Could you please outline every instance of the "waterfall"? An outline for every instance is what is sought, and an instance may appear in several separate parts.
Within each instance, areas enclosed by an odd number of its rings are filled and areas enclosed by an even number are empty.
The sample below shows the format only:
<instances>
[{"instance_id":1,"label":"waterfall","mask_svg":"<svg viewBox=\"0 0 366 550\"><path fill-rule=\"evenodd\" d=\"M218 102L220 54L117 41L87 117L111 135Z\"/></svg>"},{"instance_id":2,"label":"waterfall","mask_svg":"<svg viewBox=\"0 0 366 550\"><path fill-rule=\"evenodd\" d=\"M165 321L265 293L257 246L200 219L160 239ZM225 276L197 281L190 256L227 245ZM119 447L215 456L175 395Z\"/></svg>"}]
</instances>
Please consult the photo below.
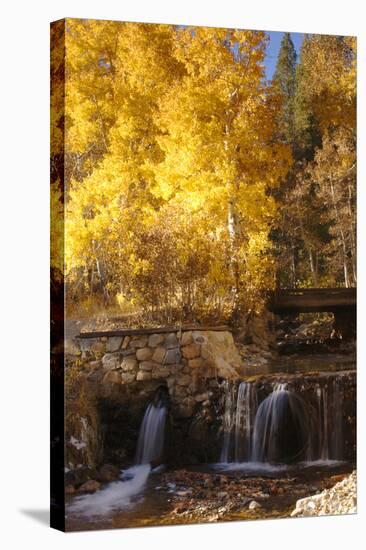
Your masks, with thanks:
<instances>
[{"instance_id":1,"label":"waterfall","mask_svg":"<svg viewBox=\"0 0 366 550\"><path fill-rule=\"evenodd\" d=\"M158 460L162 457L164 441L164 435L167 409L161 392L157 393L153 401L147 407L140 429L136 455L135 465L121 472L121 479L110 483L93 494L78 496L67 508L69 512L90 517L107 515L116 510L121 510L132 505L135 498L143 491L151 471L150 463Z\"/></svg>"},{"instance_id":2,"label":"waterfall","mask_svg":"<svg viewBox=\"0 0 366 550\"><path fill-rule=\"evenodd\" d=\"M267 398L263 400L258 409L255 420L253 432L253 442L252 461L257 462L293 462L306 453L309 445L309 419L304 401L295 393L289 390L286 384L275 384L273 391Z\"/></svg>"},{"instance_id":3,"label":"waterfall","mask_svg":"<svg viewBox=\"0 0 366 550\"><path fill-rule=\"evenodd\" d=\"M228 381L225 381L225 407L223 419L223 442L220 461L225 463L229 462L230 450L231 437L231 433L233 428L234 418L234 387L230 385Z\"/></svg>"},{"instance_id":4,"label":"waterfall","mask_svg":"<svg viewBox=\"0 0 366 550\"><path fill-rule=\"evenodd\" d=\"M238 392L236 413L235 422L235 462L239 462L248 461L251 455L252 449L252 433L255 415L257 408L257 394L255 385L247 382L242 382L239 386Z\"/></svg>"},{"instance_id":5,"label":"waterfall","mask_svg":"<svg viewBox=\"0 0 366 550\"><path fill-rule=\"evenodd\" d=\"M226 381L225 386L225 408L223 420L223 430L224 434L222 450L220 459L222 463L227 463L231 461L234 456L234 462L243 462L249 460L251 453L251 441L253 424L257 406L257 397L255 385L247 382L241 382L237 391L237 397L235 401L235 387L231 386Z\"/></svg>"},{"instance_id":6,"label":"waterfall","mask_svg":"<svg viewBox=\"0 0 366 550\"><path fill-rule=\"evenodd\" d=\"M156 404L154 402L149 404L146 410L141 426L139 434L136 457L136 464L147 464L153 461L159 460L162 457L164 441L165 424L166 420L166 407L161 399L159 399Z\"/></svg>"},{"instance_id":7,"label":"waterfall","mask_svg":"<svg viewBox=\"0 0 366 550\"><path fill-rule=\"evenodd\" d=\"M302 461L311 462L318 461L341 460L343 456L343 413L344 391L341 376L332 375L317 382L313 390L291 383L273 383L271 393L258 404L257 383L241 382L238 387L233 384L225 383L225 403L223 419L223 441L220 462L225 463L290 463Z\"/></svg>"},{"instance_id":8,"label":"waterfall","mask_svg":"<svg viewBox=\"0 0 366 550\"><path fill-rule=\"evenodd\" d=\"M331 451L333 459L339 460L343 458L343 413L344 395L344 391L341 377L335 377L333 380L333 409L334 429L332 441Z\"/></svg>"},{"instance_id":9,"label":"waterfall","mask_svg":"<svg viewBox=\"0 0 366 550\"><path fill-rule=\"evenodd\" d=\"M324 461L331 460L340 460L343 456L343 402L344 398L342 381L341 377L336 376L322 385L318 383L315 388L316 400L316 413L315 428L317 437L313 438L313 447L310 458Z\"/></svg>"}]
</instances>

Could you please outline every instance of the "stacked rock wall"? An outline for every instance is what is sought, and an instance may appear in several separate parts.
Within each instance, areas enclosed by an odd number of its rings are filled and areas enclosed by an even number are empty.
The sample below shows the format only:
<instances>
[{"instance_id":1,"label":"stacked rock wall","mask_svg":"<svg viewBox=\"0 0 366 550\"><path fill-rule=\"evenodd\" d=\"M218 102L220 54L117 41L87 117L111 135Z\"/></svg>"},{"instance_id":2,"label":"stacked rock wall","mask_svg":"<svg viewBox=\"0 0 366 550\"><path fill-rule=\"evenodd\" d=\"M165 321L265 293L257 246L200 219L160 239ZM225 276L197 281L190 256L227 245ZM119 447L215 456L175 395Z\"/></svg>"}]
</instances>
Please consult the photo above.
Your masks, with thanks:
<instances>
[{"instance_id":1,"label":"stacked rock wall","mask_svg":"<svg viewBox=\"0 0 366 550\"><path fill-rule=\"evenodd\" d=\"M85 383L85 391L89 401L95 403L100 422L104 452L110 460L117 462L132 458L141 421L146 407L159 387L165 387L168 395L169 409L168 441L167 450L172 449L172 455L177 453L177 448L181 447L182 460L190 461L213 458L218 449L213 450L212 439L217 433L215 408L219 398L219 387L221 379L235 380L239 378L240 358L231 333L227 331L203 330L170 331L141 334L132 331L124 336L114 335L93 337L81 336L67 343L66 350L66 366L78 364ZM68 434L69 444L79 438L77 434ZM189 451L185 446L188 439L190 443Z\"/></svg>"}]
</instances>

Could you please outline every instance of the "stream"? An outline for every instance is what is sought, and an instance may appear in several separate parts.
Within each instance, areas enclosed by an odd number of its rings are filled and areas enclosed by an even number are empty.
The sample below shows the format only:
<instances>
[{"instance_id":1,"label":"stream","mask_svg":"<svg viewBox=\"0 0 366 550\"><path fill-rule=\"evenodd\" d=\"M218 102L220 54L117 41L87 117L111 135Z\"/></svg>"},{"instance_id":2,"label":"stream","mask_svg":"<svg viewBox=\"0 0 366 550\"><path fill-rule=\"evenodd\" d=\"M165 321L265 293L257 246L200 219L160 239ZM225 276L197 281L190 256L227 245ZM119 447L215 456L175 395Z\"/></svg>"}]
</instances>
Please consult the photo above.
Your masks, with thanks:
<instances>
[{"instance_id":1,"label":"stream","mask_svg":"<svg viewBox=\"0 0 366 550\"><path fill-rule=\"evenodd\" d=\"M355 461L343 452L342 409L344 400L342 378L355 369L354 358L331 355L316 357L284 357L247 374L252 377L235 387L225 386L221 452L217 463L176 468L161 466L151 468L149 461L158 458L162 451L166 413L164 405L159 398L148 406L141 426L135 465L121 471L119 480L106 483L95 493L82 495L66 495L66 529L71 531L253 519L288 517L295 506L297 500L320 492L331 487L355 468ZM312 415L306 416L304 405L310 393ZM305 388L304 375L311 380L310 390ZM264 396L263 391L269 383L273 384Z\"/></svg>"}]
</instances>

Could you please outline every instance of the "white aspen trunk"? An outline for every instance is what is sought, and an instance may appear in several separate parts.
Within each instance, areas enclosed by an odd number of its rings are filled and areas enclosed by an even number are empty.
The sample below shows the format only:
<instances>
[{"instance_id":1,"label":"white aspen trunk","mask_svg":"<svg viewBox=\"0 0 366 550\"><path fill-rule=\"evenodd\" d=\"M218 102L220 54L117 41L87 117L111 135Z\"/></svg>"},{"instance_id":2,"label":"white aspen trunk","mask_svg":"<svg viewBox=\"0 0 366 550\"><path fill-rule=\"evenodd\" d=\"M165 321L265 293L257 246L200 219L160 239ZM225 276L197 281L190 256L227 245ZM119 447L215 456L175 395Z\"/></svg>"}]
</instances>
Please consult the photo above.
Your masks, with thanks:
<instances>
[{"instance_id":1,"label":"white aspen trunk","mask_svg":"<svg viewBox=\"0 0 366 550\"><path fill-rule=\"evenodd\" d=\"M296 285L296 258L295 247L293 244L291 248L290 262L291 272L292 281L292 285L295 289Z\"/></svg>"},{"instance_id":2,"label":"white aspen trunk","mask_svg":"<svg viewBox=\"0 0 366 550\"><path fill-rule=\"evenodd\" d=\"M318 283L317 268L315 260L314 262L314 257L313 252L311 248L308 248L309 259L310 263L310 267L312 275L314 286L317 287Z\"/></svg>"},{"instance_id":3,"label":"white aspen trunk","mask_svg":"<svg viewBox=\"0 0 366 550\"><path fill-rule=\"evenodd\" d=\"M236 305L238 301L239 289L240 273L237 255L239 243L240 242L241 230L237 212L233 199L230 199L228 205L228 231L230 239L231 253L231 262L234 278L234 283L235 287L234 292L234 301Z\"/></svg>"},{"instance_id":4,"label":"white aspen trunk","mask_svg":"<svg viewBox=\"0 0 366 550\"><path fill-rule=\"evenodd\" d=\"M353 278L355 285L357 282L356 257L356 241L355 236L356 230L355 232L354 216L352 207L352 203L353 195L351 185L348 179L348 210L350 222L351 249L352 261L352 272Z\"/></svg>"}]
</instances>

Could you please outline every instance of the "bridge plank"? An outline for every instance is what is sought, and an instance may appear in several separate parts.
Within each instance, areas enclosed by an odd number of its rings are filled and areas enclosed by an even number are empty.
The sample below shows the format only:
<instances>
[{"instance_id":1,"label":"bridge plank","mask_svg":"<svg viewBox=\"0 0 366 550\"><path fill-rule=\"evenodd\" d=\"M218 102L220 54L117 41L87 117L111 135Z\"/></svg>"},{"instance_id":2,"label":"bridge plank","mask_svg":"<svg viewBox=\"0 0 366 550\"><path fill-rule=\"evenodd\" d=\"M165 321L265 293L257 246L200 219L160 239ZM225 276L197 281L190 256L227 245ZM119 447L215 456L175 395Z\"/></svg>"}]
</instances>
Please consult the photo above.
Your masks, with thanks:
<instances>
[{"instance_id":1,"label":"bridge plank","mask_svg":"<svg viewBox=\"0 0 366 550\"><path fill-rule=\"evenodd\" d=\"M357 288L331 288L311 289L307 288L305 289L286 289L275 292L271 297L269 303L269 309L275 313L282 313L330 312L334 312L338 310L356 309L357 296Z\"/></svg>"}]
</instances>

